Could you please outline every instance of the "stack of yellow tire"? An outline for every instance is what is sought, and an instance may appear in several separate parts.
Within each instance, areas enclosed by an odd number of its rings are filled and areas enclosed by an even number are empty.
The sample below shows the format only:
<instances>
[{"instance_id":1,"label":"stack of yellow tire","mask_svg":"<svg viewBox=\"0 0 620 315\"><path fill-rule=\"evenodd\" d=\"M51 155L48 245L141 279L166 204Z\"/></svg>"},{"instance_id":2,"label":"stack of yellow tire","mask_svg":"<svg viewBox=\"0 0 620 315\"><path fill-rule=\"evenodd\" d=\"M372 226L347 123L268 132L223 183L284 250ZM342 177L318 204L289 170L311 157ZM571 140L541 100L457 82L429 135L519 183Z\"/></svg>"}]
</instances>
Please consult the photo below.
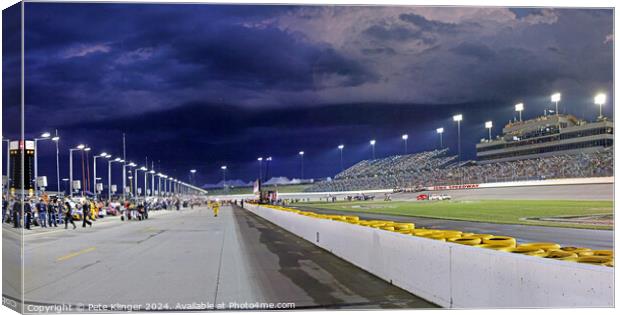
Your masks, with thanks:
<instances>
[{"instance_id":1,"label":"stack of yellow tire","mask_svg":"<svg viewBox=\"0 0 620 315\"><path fill-rule=\"evenodd\" d=\"M515 238L507 236L497 236L489 234L477 234L451 230L443 230L416 228L414 223L408 223L378 220L361 220L356 216L329 215L276 206L268 207L278 210L296 213L305 216L342 222L415 236L482 248L551 259L614 267L614 252L610 250L593 250L588 248L564 247L554 243L532 243L518 244Z\"/></svg>"}]
</instances>

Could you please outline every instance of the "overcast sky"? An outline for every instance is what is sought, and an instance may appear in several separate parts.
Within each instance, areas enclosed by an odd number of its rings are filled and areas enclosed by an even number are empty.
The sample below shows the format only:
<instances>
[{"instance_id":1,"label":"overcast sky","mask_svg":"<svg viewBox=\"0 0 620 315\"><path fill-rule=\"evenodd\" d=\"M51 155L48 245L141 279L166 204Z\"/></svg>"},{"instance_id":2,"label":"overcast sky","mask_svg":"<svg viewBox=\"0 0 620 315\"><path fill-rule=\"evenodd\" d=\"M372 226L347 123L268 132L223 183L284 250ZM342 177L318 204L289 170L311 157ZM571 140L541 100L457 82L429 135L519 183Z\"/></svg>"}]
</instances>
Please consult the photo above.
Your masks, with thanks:
<instances>
[{"instance_id":1,"label":"overcast sky","mask_svg":"<svg viewBox=\"0 0 620 315\"><path fill-rule=\"evenodd\" d=\"M306 177L333 176L339 169L338 143L345 143L345 165L370 157L369 139L377 138L377 156L403 153L404 147L399 135L409 133L409 152L434 149L439 144L434 128L445 127L445 143L456 152L456 127L450 116L463 113L463 158L475 158L474 144L486 135L483 121L494 120L496 133L514 115L513 105L525 101L524 117L535 117L551 106L549 94L562 91L562 111L593 120L599 111L592 103L592 96L599 91L612 93L613 10L573 9L537 9L375 6L256 6L228 5L64 4L26 3L26 132L31 137L42 131L58 129L61 136L61 159L68 160L68 148L82 142L91 145L94 151L122 152L121 133L127 133L128 158L144 162L145 156L160 162L162 171L187 180L188 169L197 168L199 183L216 182L221 178L220 165L229 165L228 178L254 179L258 172L257 156L274 156L270 175L300 177L298 151L305 150ZM19 92L16 78L19 62L18 37L9 35L18 33L17 9L4 11L3 132L10 137L16 138ZM40 152L42 172L55 170L53 145L42 144ZM610 116L613 109L611 100L604 110Z\"/></svg>"}]
</instances>

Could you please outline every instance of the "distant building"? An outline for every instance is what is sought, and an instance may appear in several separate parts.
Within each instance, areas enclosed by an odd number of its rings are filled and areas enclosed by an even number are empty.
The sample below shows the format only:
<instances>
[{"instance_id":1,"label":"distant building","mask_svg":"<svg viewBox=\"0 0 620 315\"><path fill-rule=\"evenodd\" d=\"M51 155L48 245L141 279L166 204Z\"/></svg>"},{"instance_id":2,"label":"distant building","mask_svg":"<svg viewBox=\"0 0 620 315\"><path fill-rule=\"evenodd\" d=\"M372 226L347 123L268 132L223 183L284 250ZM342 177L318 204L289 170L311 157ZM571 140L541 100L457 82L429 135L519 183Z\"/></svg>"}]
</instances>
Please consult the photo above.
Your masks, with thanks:
<instances>
[{"instance_id":1,"label":"distant building","mask_svg":"<svg viewBox=\"0 0 620 315\"><path fill-rule=\"evenodd\" d=\"M503 128L503 134L490 141L486 138L476 145L478 163L498 162L541 157L553 155L595 151L605 147L613 146L613 122L608 120L604 117L594 122L588 122L571 115L562 115L547 115L524 121L510 122Z\"/></svg>"}]
</instances>

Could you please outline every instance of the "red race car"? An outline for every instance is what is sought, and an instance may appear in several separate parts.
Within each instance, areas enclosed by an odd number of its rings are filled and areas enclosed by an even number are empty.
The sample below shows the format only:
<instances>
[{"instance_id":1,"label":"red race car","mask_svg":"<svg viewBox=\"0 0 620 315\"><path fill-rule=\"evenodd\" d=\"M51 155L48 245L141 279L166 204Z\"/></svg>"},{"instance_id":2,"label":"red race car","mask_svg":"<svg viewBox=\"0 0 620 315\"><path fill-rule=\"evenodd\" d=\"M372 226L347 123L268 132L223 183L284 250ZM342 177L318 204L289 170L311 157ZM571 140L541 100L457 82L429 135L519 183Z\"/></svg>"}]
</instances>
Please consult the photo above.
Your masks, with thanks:
<instances>
[{"instance_id":1,"label":"red race car","mask_svg":"<svg viewBox=\"0 0 620 315\"><path fill-rule=\"evenodd\" d=\"M416 199L419 200L427 200L429 199L429 195L427 194L421 194L417 196Z\"/></svg>"}]
</instances>

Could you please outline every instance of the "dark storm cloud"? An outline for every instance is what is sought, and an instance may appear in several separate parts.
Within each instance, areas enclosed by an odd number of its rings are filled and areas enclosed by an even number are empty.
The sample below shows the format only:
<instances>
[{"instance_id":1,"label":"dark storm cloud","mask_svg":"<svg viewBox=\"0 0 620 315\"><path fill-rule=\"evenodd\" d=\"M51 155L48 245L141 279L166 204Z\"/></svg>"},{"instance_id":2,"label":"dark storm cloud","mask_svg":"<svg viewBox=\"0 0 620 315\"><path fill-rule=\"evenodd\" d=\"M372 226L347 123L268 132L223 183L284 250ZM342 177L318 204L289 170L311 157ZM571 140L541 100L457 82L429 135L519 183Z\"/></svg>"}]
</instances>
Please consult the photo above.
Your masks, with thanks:
<instances>
[{"instance_id":1,"label":"dark storm cloud","mask_svg":"<svg viewBox=\"0 0 620 315\"><path fill-rule=\"evenodd\" d=\"M331 176L338 167L318 158L320 151L327 155L341 141L363 153L370 137L391 139L406 131L420 135L418 149L434 148L435 135L431 132L456 112L463 112L469 141L463 152L471 158L481 122L489 118L503 123L513 115L511 107L515 100L538 100L526 108L541 113L551 90L563 91L563 100L589 100L593 91L608 90L611 94L613 29L612 10L460 8L296 6L88 4L26 3L26 129L29 136L58 127L65 147L82 142L119 154L121 133L126 132L133 160L148 155L182 175L186 168L208 165L213 171L201 180L219 179L218 163L236 165L239 173L230 175L250 180L257 154L272 154L282 162L280 175L297 176L296 152L303 149L309 152L308 175ZM19 102L19 80L4 80L3 108L4 113L13 110L6 105ZM3 77L11 77L20 61L5 53ZM16 47L15 36L4 36L4 47ZM399 153L397 140L395 146L382 148L384 154ZM596 108L586 107L585 116L595 115Z\"/></svg>"},{"instance_id":2,"label":"dark storm cloud","mask_svg":"<svg viewBox=\"0 0 620 315\"><path fill-rule=\"evenodd\" d=\"M457 25L452 23L445 23L437 21L431 21L427 19L420 15L414 14L401 14L399 16L400 20L410 23L418 27L420 30L430 32L453 32L457 30Z\"/></svg>"},{"instance_id":3,"label":"dark storm cloud","mask_svg":"<svg viewBox=\"0 0 620 315\"><path fill-rule=\"evenodd\" d=\"M462 43L457 46L451 49L454 52L460 55L466 56L470 56L478 59L482 61L487 60L494 57L496 54L492 49L487 46L483 44L477 43Z\"/></svg>"}]
</instances>

